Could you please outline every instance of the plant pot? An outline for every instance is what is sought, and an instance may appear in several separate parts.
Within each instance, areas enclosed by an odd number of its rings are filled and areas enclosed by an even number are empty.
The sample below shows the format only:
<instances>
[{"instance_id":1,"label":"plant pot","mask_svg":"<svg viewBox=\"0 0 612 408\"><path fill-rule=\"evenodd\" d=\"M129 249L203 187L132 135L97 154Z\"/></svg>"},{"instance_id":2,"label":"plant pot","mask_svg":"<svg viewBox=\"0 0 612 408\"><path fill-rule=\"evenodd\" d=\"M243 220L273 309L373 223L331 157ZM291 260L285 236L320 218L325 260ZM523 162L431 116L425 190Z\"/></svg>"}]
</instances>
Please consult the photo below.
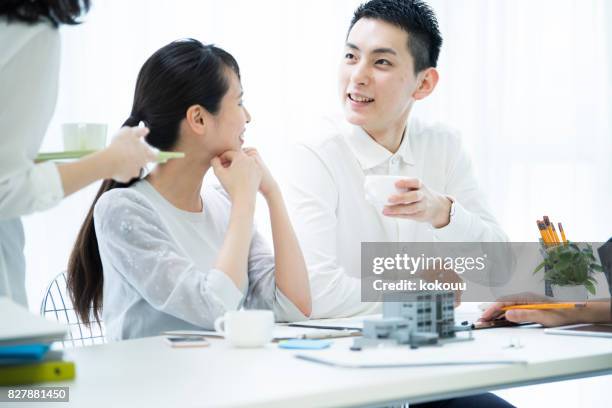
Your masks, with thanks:
<instances>
[{"instance_id":1,"label":"plant pot","mask_svg":"<svg viewBox=\"0 0 612 408\"><path fill-rule=\"evenodd\" d=\"M560 301L579 302L586 301L588 297L588 292L585 286L581 285L577 285L565 286L552 284L551 286L554 298Z\"/></svg>"}]
</instances>

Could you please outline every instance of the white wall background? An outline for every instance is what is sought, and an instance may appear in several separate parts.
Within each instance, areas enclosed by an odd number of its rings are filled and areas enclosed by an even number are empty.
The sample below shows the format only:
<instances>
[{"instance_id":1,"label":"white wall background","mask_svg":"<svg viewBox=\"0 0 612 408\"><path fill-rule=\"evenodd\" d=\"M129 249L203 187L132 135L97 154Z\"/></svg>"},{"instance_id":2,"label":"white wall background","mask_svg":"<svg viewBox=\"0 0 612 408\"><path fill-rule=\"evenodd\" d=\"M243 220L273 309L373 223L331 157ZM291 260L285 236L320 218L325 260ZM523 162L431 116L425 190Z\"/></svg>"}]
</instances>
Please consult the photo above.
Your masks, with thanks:
<instances>
[{"instance_id":1,"label":"white wall background","mask_svg":"<svg viewBox=\"0 0 612 408\"><path fill-rule=\"evenodd\" d=\"M545 214L563 222L571 240L605 241L612 233L612 28L612 4L603 0L575 0L543 1L431 0L438 15L444 43L439 64L441 80L434 94L416 107L414 114L427 120L444 122L460 130L477 166L480 179L498 218L513 241L536 240L535 219ZM129 114L137 72L148 56L162 45L179 38L190 37L221 46L233 54L241 66L246 105L254 118L247 131L247 144L256 145L275 174L282 174L287 165L283 156L302 129L323 115L339 111L336 93L336 75L348 23L359 0L179 0L171 1L151 0L94 0L93 8L82 26L62 28L62 68L57 108L43 146L43 151L62 150L60 123L72 121L104 122L116 129ZM37 310L47 283L56 273L64 269L72 243L98 186L93 186L66 199L55 209L26 218L28 277L28 292L31 308ZM603 406L611 377L604 377L502 392L505 397L519 406ZM266 225L265 210L259 205L259 225Z\"/></svg>"}]
</instances>

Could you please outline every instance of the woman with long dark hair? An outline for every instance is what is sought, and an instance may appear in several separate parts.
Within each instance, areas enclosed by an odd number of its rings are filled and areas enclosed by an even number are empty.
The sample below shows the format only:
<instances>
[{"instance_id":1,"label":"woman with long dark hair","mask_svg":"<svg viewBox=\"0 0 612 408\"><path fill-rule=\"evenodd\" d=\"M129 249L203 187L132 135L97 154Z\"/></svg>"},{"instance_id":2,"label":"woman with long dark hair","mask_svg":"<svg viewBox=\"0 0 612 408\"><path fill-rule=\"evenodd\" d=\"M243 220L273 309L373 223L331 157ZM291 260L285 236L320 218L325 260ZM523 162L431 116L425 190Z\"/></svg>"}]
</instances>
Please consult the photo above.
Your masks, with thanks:
<instances>
[{"instance_id":1,"label":"woman with long dark hair","mask_svg":"<svg viewBox=\"0 0 612 408\"><path fill-rule=\"evenodd\" d=\"M159 149L184 152L186 158L159 165L144 179L134 179L126 183L104 182L80 231L68 266L68 286L75 308L82 320L91 321L103 317L109 338L119 339L156 335L165 330L200 328L212 328L214 320L226 311L243 307L273 309L278 321L300 320L308 317L311 310L310 290L305 263L286 211L279 187L254 149L242 149L244 129L251 117L243 105L239 68L234 58L222 49L190 39L173 42L156 51L144 64L137 79L132 111L124 125L131 126L143 121L150 130L146 141ZM274 245L274 255L253 226L253 215L257 190L265 197L269 207ZM202 186L205 174L212 167L223 187Z\"/></svg>"},{"instance_id":2,"label":"woman with long dark hair","mask_svg":"<svg viewBox=\"0 0 612 408\"><path fill-rule=\"evenodd\" d=\"M23 305L27 303L25 287L25 259L23 251L25 240L21 216L47 209L59 203L61 199L100 179L112 179L126 181L134 177L147 162L155 159L155 153L141 141L148 129L132 127L119 130L109 147L75 162L58 164L49 162L38 164L34 161L55 108L58 84L60 53L60 38L58 27L64 24L79 24L81 16L89 10L90 0L3 0L0 4L0 296L6 296Z\"/></svg>"}]
</instances>

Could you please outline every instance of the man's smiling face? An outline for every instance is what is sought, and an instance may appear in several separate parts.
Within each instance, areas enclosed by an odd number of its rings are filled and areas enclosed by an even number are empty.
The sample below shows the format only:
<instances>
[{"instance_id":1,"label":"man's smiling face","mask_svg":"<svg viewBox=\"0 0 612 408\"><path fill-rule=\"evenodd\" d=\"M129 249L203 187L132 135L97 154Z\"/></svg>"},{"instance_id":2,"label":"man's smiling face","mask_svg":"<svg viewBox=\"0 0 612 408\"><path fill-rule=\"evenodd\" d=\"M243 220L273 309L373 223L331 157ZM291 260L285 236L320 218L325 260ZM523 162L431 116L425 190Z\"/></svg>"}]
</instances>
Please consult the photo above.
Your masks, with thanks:
<instances>
[{"instance_id":1,"label":"man's smiling face","mask_svg":"<svg viewBox=\"0 0 612 408\"><path fill-rule=\"evenodd\" d=\"M340 94L346 119L352 124L363 127L367 131L383 131L404 121L414 100L412 95L418 86L418 80L414 72L414 62L408 48L408 33L397 26L378 19L362 18L355 23L347 38L343 59L340 65L339 82Z\"/></svg>"}]
</instances>

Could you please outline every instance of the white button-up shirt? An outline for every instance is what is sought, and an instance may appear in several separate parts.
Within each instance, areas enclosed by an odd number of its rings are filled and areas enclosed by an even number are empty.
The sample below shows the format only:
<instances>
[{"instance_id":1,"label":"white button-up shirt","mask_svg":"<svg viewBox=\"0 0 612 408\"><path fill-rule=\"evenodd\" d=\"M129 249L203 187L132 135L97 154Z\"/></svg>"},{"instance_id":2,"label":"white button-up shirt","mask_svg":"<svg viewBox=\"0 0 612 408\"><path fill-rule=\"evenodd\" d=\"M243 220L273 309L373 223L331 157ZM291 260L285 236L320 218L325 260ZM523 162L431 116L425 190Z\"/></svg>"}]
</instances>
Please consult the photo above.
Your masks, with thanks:
<instances>
[{"instance_id":1,"label":"white button-up shirt","mask_svg":"<svg viewBox=\"0 0 612 408\"><path fill-rule=\"evenodd\" d=\"M457 136L442 126L427 126L412 118L397 153L392 153L376 142L361 128L347 124L336 125L325 137L298 144L292 156L293 173L289 183L288 200L294 225L308 266L313 302L312 318L338 317L380 312L380 303L361 302L361 275L360 254L362 242L464 242L469 241L490 242L508 240L489 210L475 178L470 160ZM448 225L436 230L430 224L385 216L365 199L364 180L366 175L398 175L418 178L432 190L454 198L454 212Z\"/></svg>"}]
</instances>

